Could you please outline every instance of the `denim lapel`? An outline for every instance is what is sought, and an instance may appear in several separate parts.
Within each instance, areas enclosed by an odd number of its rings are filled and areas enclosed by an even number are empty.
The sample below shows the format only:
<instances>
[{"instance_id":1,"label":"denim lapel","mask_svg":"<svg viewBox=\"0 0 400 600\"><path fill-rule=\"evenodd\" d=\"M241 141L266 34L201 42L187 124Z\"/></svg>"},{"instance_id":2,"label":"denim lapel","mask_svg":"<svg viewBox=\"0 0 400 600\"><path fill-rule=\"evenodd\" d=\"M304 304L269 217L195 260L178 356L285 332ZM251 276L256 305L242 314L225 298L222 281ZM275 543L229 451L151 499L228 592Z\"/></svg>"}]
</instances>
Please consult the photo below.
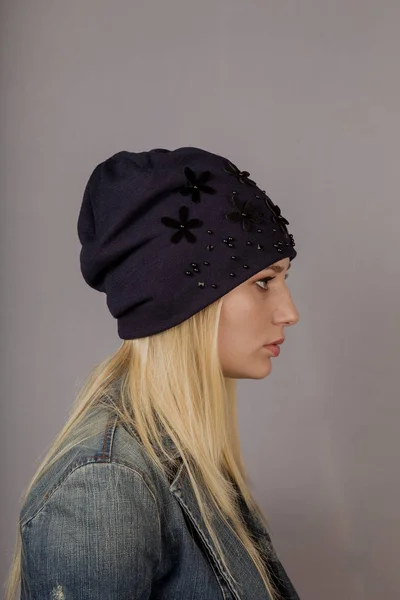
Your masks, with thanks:
<instances>
[{"instance_id":1,"label":"denim lapel","mask_svg":"<svg viewBox=\"0 0 400 600\"><path fill-rule=\"evenodd\" d=\"M234 582L219 559L217 549L207 529L199 508L185 465L179 457L180 467L174 469L174 474L170 482L169 490L180 504L181 508L196 530L205 551L224 583L229 589L235 600L269 600L269 595L254 564L246 551L218 514L215 511L216 532L225 554L225 558L232 573L239 583ZM239 500L244 518L249 528L257 538L261 548L264 560L266 561L283 600L300 600L275 551L269 534L258 517L249 511L244 501ZM164 436L165 445L171 450L177 449L169 436ZM130 431L141 444L141 440L136 431L131 425L127 424ZM160 456L161 461L164 462L164 457Z\"/></svg>"},{"instance_id":2,"label":"denim lapel","mask_svg":"<svg viewBox=\"0 0 400 600\"><path fill-rule=\"evenodd\" d=\"M175 496L186 516L194 527L205 551L220 576L228 586L232 595L235 600L268 600L269 596L261 578L253 562L245 549L216 511L214 513L214 524L219 542L224 552L226 561L233 575L238 582L233 581L219 558L217 549L207 529L199 508L187 471L186 466L182 463L170 486L171 493ZM260 523L247 511L246 517L250 527L262 537L262 543L265 550L265 557L273 549L267 533Z\"/></svg>"}]
</instances>

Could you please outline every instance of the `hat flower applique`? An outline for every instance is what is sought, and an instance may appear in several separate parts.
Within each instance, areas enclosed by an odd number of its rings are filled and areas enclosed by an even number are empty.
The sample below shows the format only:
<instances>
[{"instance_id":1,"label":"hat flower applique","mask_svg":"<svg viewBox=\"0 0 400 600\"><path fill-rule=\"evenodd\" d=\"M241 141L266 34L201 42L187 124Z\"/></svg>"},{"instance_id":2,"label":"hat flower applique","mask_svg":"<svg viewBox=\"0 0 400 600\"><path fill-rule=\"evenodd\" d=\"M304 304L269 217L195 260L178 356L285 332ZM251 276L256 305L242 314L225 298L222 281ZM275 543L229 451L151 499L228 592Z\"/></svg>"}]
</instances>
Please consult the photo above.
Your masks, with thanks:
<instances>
[{"instance_id":1,"label":"hat flower applique","mask_svg":"<svg viewBox=\"0 0 400 600\"><path fill-rule=\"evenodd\" d=\"M237 166L232 163L233 162L227 161L227 165L224 169L224 171L237 178L240 183L248 183L255 186L257 185L256 182L250 179L249 178L250 173L247 171L243 171L239 170Z\"/></svg>"},{"instance_id":2,"label":"hat flower applique","mask_svg":"<svg viewBox=\"0 0 400 600\"><path fill-rule=\"evenodd\" d=\"M288 235L288 230L286 225L289 225L289 221L282 216L281 211L278 205L274 204L267 194L263 190L264 197L264 201L266 205L272 213L271 220L279 225L280 229L285 233L285 237L289 236Z\"/></svg>"},{"instance_id":3,"label":"hat flower applique","mask_svg":"<svg viewBox=\"0 0 400 600\"><path fill-rule=\"evenodd\" d=\"M192 195L192 201L196 203L200 203L200 193L202 192L210 194L214 194L216 190L205 183L210 179L211 175L210 171L204 171L198 177L195 173L190 167L185 167L184 172L187 179L187 183L179 188L180 193L185 196Z\"/></svg>"},{"instance_id":4,"label":"hat flower applique","mask_svg":"<svg viewBox=\"0 0 400 600\"><path fill-rule=\"evenodd\" d=\"M174 233L170 239L170 241L176 244L185 237L189 242L194 243L197 238L189 229L201 227L204 222L196 218L188 220L189 207L185 206L181 206L179 210L179 219L177 220L170 217L162 217L161 222L168 227L179 230Z\"/></svg>"},{"instance_id":5,"label":"hat flower applique","mask_svg":"<svg viewBox=\"0 0 400 600\"><path fill-rule=\"evenodd\" d=\"M244 230L248 232L252 230L252 225L262 223L264 214L253 207L252 201L248 200L242 203L238 198L238 194L234 192L230 202L236 210L232 212L225 214L226 219L236 223L240 222Z\"/></svg>"}]
</instances>

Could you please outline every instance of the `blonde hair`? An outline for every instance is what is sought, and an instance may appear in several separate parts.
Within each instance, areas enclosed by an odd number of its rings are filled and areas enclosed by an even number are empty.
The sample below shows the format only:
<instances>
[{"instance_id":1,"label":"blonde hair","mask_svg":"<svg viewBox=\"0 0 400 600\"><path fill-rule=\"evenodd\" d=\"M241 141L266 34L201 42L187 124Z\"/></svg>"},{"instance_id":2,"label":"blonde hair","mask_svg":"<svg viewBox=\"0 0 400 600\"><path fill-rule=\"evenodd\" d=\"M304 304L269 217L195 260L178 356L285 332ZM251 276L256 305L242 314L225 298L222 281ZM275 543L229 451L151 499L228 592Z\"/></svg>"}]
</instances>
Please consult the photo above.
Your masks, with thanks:
<instances>
[{"instance_id":1,"label":"blonde hair","mask_svg":"<svg viewBox=\"0 0 400 600\"><path fill-rule=\"evenodd\" d=\"M123 341L119 349L93 368L74 400L66 422L51 444L47 453L22 497L23 503L33 486L58 458L94 434L101 424L94 419L83 421L90 409L100 404L115 383L119 381L116 398L112 405L113 412L117 412L121 420L134 427L155 465L162 470L163 466L153 446L161 449L164 454L169 451L164 447L160 425L173 441L185 465L206 526L219 552L225 568L229 572L223 553L211 523L209 510L203 496L204 491L230 529L227 517L232 522L234 532L252 559L272 599L279 599L257 541L246 528L237 504L237 495L231 482L236 485L248 507L258 515L266 529L268 524L251 492L240 449L237 419L236 392L236 380L224 378L218 356L218 330L223 297L178 325L153 336ZM13 600L21 581L21 557L22 547L20 525L18 520L15 548L6 587L6 600Z\"/></svg>"}]
</instances>

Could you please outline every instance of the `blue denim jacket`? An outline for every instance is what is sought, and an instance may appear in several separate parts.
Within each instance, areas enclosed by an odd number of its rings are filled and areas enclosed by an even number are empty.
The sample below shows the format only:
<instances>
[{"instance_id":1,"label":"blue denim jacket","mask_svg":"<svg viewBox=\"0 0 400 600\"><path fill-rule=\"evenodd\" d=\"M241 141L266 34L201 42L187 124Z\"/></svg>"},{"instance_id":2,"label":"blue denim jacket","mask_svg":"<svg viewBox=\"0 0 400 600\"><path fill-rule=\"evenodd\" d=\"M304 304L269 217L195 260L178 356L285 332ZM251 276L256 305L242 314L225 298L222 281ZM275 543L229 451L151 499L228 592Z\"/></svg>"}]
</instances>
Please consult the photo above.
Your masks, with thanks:
<instances>
[{"instance_id":1,"label":"blue denim jacket","mask_svg":"<svg viewBox=\"0 0 400 600\"><path fill-rule=\"evenodd\" d=\"M215 547L203 521L186 469L181 461L174 477L170 480L160 474L151 462L136 432L122 425L115 414L103 407L104 430L60 458L32 489L20 512L20 520L23 549L21 572L21 600L268 600L269 596L257 571L248 554L221 519L217 518L217 533L229 566L238 583L233 581L220 561ZM246 511L245 516L248 524L261 540L280 592L285 600L300 600L274 550L269 535L255 516Z\"/></svg>"}]
</instances>

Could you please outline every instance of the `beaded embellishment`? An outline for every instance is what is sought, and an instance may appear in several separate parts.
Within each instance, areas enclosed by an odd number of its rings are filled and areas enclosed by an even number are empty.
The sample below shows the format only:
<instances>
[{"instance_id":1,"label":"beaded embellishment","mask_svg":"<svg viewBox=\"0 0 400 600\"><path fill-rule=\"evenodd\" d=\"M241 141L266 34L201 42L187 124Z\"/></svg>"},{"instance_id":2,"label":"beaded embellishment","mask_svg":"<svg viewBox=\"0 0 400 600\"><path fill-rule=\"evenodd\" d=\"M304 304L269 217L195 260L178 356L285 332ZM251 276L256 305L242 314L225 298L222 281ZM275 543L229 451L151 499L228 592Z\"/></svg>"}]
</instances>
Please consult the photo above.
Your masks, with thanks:
<instances>
[{"instance_id":1,"label":"beaded embellishment","mask_svg":"<svg viewBox=\"0 0 400 600\"><path fill-rule=\"evenodd\" d=\"M289 221L282 216L281 211L278 205L274 204L264 191L264 201L266 205L272 213L271 219L274 223L278 223L278 224L281 229L285 234L285 237L287 237L289 232L286 225L289 225Z\"/></svg>"},{"instance_id":2,"label":"beaded embellishment","mask_svg":"<svg viewBox=\"0 0 400 600\"><path fill-rule=\"evenodd\" d=\"M241 202L237 191L233 190L229 202L233 210L225 214L225 218L234 223L239 223L244 231L249 232L253 231L253 226L265 222L266 214L255 207L251 198ZM178 230L169 239L176 244L184 238L191 243L197 242L197 237L189 230L201 227L204 221L196 218L189 219L189 207L182 205L179 209L179 218L162 217L161 222L168 227ZM195 203L200 203L201 193L210 194L215 194L216 190L207 184L211 176L211 172L207 170L197 175L190 167L186 166L184 172L187 182L178 188L179 193L184 196L191 196L191 200ZM280 207L273 203L264 190L261 195L254 195L257 200L262 198L270 214L269 219L278 226L288 240L285 245L295 245L293 235L288 233L287 226L290 222L282 216ZM249 178L250 173L246 171L240 171L236 165L228 161L223 170L230 175L234 176L242 184L258 185ZM191 262L189 267L184 272L187 276L201 275L200 263ZM231 235L221 241L230 248L235 248L235 240ZM263 245L248 239L245 245L252 246L254 242L258 251L265 249ZM276 241L273 245L278 253L282 252L283 241ZM241 260L236 254L232 254L230 259L237 263ZM204 288L206 284L203 279L197 282L198 288ZM215 247L215 243L206 245L207 251L212 251ZM217 283L210 283L211 288L218 288ZM249 269L249 264L241 264L242 268ZM232 270L229 275L234 278L237 274ZM208 260L202 262L207 267L211 264ZM209 228L206 233L213 235L213 231ZM262 229L257 228L256 233L262 233ZM276 233L277 229L273 228L272 232Z\"/></svg>"}]
</instances>

